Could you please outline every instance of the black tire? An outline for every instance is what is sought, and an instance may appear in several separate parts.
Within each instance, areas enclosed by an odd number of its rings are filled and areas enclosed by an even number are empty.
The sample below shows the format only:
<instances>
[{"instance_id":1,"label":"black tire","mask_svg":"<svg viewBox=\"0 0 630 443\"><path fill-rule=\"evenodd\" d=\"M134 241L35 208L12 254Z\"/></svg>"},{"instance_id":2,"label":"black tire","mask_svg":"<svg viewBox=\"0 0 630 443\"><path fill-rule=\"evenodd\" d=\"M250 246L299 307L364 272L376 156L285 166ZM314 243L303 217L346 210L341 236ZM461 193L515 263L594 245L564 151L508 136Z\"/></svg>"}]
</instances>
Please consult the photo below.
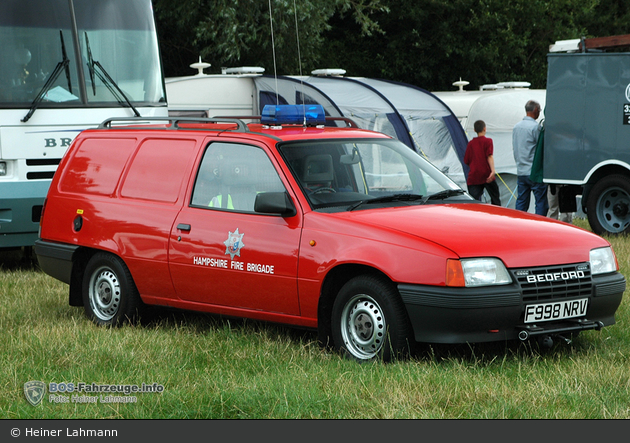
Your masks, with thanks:
<instances>
[{"instance_id":1,"label":"black tire","mask_svg":"<svg viewBox=\"0 0 630 443\"><path fill-rule=\"evenodd\" d=\"M405 307L395 286L385 279L369 275L362 275L354 278L346 283L341 289L334 302L332 313L332 332L335 349L347 358L361 362L375 360L390 361L396 358L404 358L408 353L411 342L411 328Z\"/></svg>"},{"instance_id":2,"label":"black tire","mask_svg":"<svg viewBox=\"0 0 630 443\"><path fill-rule=\"evenodd\" d=\"M609 234L617 235L630 233L630 179L623 175L616 174L608 176L600 180L594 185L589 194L587 204L587 214L589 223L593 231L598 235Z\"/></svg>"},{"instance_id":3,"label":"black tire","mask_svg":"<svg viewBox=\"0 0 630 443\"><path fill-rule=\"evenodd\" d=\"M127 322L131 322L137 318L142 304L140 297L129 270L123 261L117 256L107 253L99 252L90 259L85 270L82 286L82 293L84 308L87 316L97 324L108 326L119 326Z\"/></svg>"}]
</instances>

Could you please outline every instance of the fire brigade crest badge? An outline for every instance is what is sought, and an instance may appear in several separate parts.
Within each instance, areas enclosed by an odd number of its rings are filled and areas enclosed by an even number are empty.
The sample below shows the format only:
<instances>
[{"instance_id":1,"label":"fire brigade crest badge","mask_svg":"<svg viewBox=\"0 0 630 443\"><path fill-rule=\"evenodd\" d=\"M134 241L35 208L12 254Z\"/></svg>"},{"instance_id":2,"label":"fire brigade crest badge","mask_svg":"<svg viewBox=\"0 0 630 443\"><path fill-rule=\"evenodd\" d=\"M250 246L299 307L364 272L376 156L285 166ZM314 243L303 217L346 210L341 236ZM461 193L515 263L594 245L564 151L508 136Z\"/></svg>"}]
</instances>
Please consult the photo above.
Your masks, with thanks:
<instances>
[{"instance_id":1,"label":"fire brigade crest badge","mask_svg":"<svg viewBox=\"0 0 630 443\"><path fill-rule=\"evenodd\" d=\"M229 255L233 261L235 256L240 256L240 250L244 247L243 238L244 234L240 234L238 228L233 232L229 232L227 240L224 243L226 247L225 255Z\"/></svg>"}]
</instances>

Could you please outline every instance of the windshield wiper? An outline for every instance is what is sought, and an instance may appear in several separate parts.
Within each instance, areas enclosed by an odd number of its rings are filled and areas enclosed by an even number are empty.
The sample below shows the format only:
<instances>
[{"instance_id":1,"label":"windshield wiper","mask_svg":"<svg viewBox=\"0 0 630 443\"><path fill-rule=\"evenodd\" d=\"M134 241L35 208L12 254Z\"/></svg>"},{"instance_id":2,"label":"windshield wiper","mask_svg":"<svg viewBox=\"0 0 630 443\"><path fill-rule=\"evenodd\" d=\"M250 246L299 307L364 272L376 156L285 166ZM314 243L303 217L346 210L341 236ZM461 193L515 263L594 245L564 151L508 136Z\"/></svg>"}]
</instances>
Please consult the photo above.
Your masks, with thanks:
<instances>
[{"instance_id":1,"label":"windshield wiper","mask_svg":"<svg viewBox=\"0 0 630 443\"><path fill-rule=\"evenodd\" d=\"M453 196L460 195L465 193L465 191L461 189L448 189L423 197L422 202L423 204L430 200L440 200L448 198Z\"/></svg>"},{"instance_id":2,"label":"windshield wiper","mask_svg":"<svg viewBox=\"0 0 630 443\"><path fill-rule=\"evenodd\" d=\"M416 194L407 194L402 193L396 194L383 196L370 199L365 199L357 202L348 207L346 211L351 211L364 204L371 204L387 202L402 201L412 201L419 200L424 198L424 196Z\"/></svg>"},{"instance_id":3,"label":"windshield wiper","mask_svg":"<svg viewBox=\"0 0 630 443\"><path fill-rule=\"evenodd\" d=\"M68 90L72 95L72 91L69 66L69 60L67 56L62 30L60 30L60 37L62 53L62 61L58 62L52 73L50 74L45 83L32 103L29 111L25 117L20 120L23 122L27 122L31 117L38 107L39 104L45 95L50 89L63 69L65 70L68 86Z\"/></svg>"},{"instance_id":4,"label":"windshield wiper","mask_svg":"<svg viewBox=\"0 0 630 443\"><path fill-rule=\"evenodd\" d=\"M126 103L133 111L136 117L142 117L122 90L99 62L93 59L87 33L86 31L85 35L86 47L88 55L88 63L87 63L92 84L93 95L96 95L96 87L94 79L95 74L108 89L121 106L122 106Z\"/></svg>"}]
</instances>

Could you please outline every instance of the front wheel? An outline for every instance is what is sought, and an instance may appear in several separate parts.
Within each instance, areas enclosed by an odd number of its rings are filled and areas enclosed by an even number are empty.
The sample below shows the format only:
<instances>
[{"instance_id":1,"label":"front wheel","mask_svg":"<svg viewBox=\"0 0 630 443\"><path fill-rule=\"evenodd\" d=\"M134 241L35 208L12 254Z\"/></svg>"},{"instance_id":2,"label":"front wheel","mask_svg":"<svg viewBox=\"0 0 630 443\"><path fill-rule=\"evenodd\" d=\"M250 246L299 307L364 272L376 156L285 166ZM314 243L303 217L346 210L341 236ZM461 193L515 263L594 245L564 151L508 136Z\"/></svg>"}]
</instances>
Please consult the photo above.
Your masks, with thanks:
<instances>
[{"instance_id":1,"label":"front wheel","mask_svg":"<svg viewBox=\"0 0 630 443\"><path fill-rule=\"evenodd\" d=\"M598 235L607 234L624 234L630 232L630 179L622 175L611 175L600 180L595 184L590 192L587 203L587 214L589 223L593 231Z\"/></svg>"},{"instance_id":2,"label":"front wheel","mask_svg":"<svg viewBox=\"0 0 630 443\"><path fill-rule=\"evenodd\" d=\"M411 329L405 307L395 286L384 279L372 276L360 276L352 279L343 286L334 302L332 313L332 331L335 348L345 356L358 361L367 361L377 359L388 361L400 356L404 356L409 350Z\"/></svg>"},{"instance_id":3,"label":"front wheel","mask_svg":"<svg viewBox=\"0 0 630 443\"><path fill-rule=\"evenodd\" d=\"M129 270L121 259L111 254L100 252L91 258L85 270L82 289L84 308L87 316L97 324L111 326L118 326L128 321L133 321L136 317L142 303Z\"/></svg>"}]
</instances>

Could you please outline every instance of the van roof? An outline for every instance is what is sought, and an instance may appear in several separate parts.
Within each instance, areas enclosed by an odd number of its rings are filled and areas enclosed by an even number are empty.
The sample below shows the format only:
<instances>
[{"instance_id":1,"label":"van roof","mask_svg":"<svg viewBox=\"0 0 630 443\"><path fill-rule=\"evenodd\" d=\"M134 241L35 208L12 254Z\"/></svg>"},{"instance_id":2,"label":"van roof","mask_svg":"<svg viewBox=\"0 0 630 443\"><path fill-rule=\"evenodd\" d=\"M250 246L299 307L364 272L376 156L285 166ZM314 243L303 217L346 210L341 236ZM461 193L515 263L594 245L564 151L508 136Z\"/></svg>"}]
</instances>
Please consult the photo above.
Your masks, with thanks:
<instances>
[{"instance_id":1,"label":"van roof","mask_svg":"<svg viewBox=\"0 0 630 443\"><path fill-rule=\"evenodd\" d=\"M359 128L352 120L344 118L326 118L326 122L341 120L347 125L346 127L330 126L310 126L286 124L276 126L264 125L260 123L246 123L245 120L259 120L259 116L200 118L188 117L150 117L110 118L101 123L96 130L101 131L122 131L137 130L164 131L204 131L226 133L256 134L274 138L279 141L319 138L392 138L384 134Z\"/></svg>"}]
</instances>

